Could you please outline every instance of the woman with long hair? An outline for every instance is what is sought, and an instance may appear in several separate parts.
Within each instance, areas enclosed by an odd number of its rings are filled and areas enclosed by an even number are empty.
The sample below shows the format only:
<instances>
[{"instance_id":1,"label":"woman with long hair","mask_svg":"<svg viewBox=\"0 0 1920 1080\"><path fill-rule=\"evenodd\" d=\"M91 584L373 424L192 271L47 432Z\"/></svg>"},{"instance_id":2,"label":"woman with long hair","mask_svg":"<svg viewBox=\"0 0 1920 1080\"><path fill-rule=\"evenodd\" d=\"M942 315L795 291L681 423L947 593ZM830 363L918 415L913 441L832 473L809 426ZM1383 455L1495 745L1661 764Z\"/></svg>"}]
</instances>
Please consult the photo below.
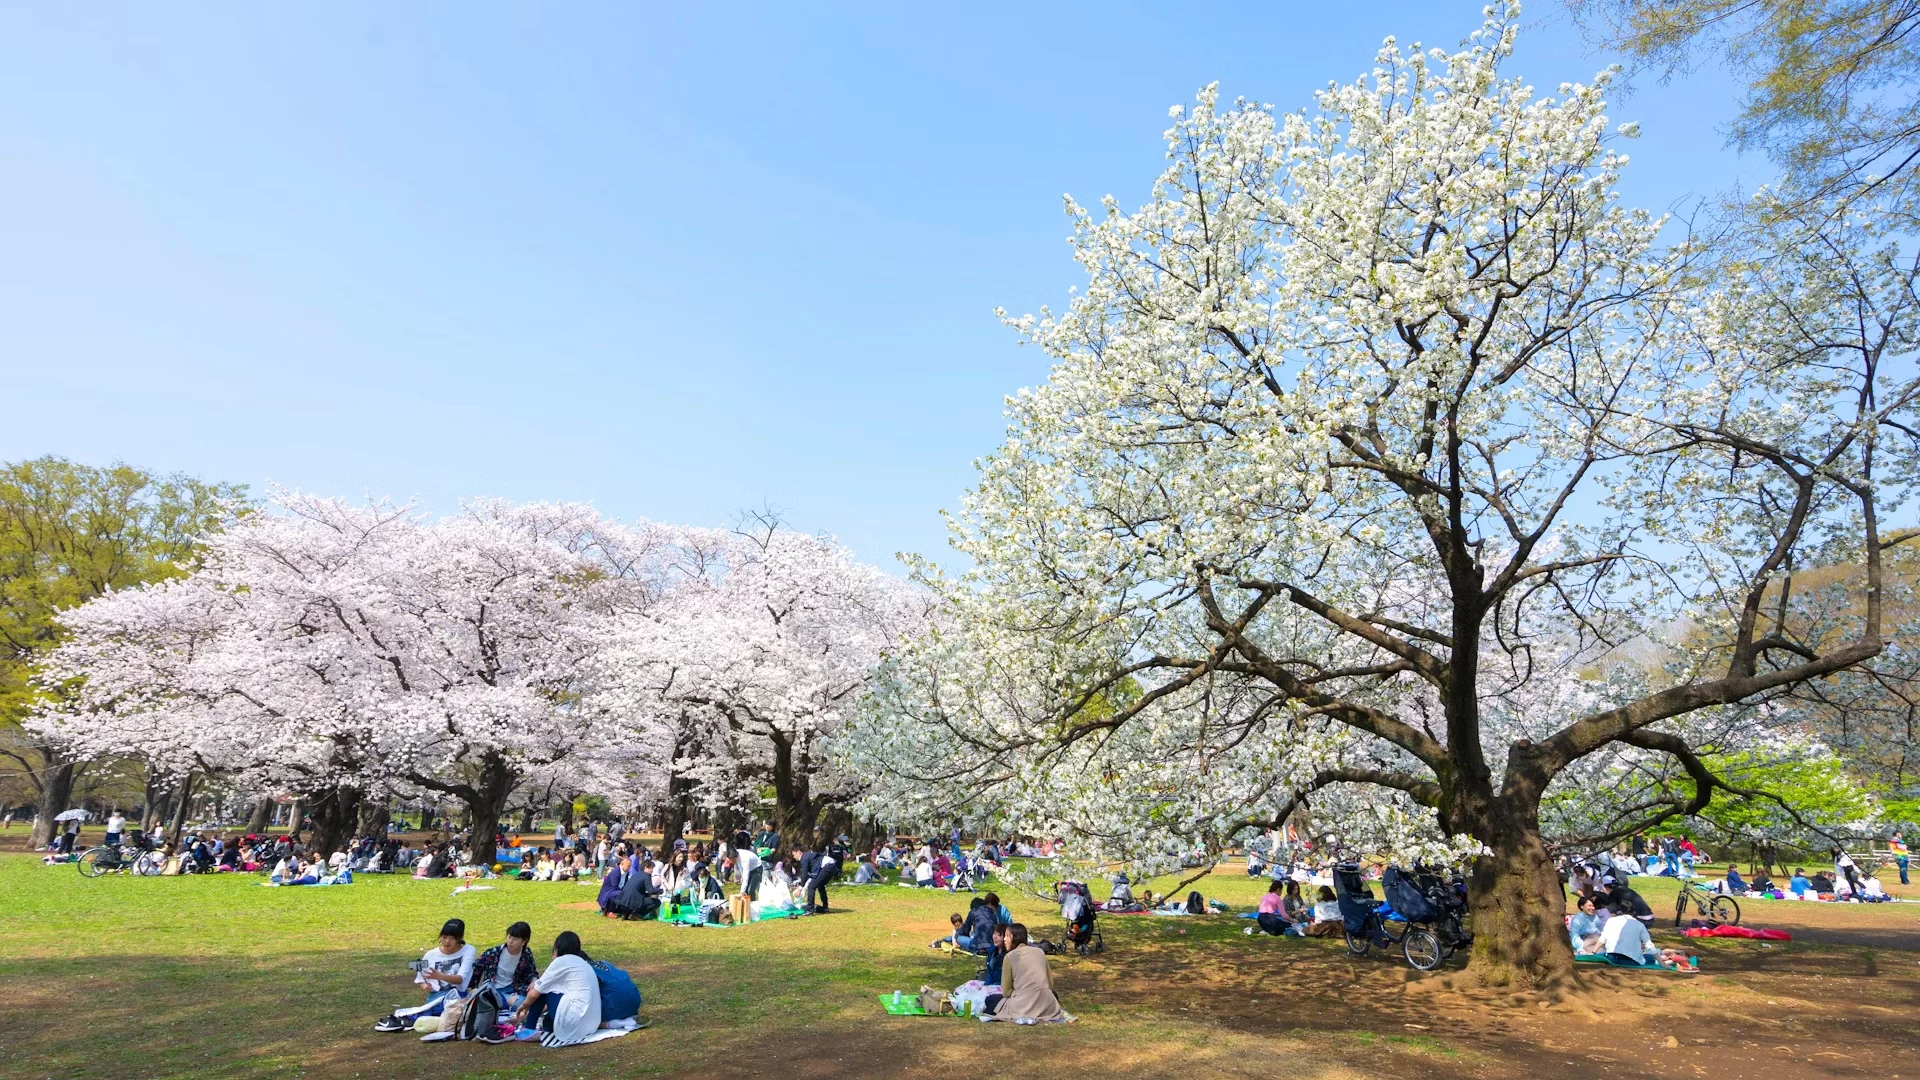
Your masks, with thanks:
<instances>
[{"instance_id":1,"label":"woman with long hair","mask_svg":"<svg viewBox=\"0 0 1920 1080\"><path fill-rule=\"evenodd\" d=\"M515 1015L516 1024L540 1031L542 1044L548 1046L570 1045L582 1041L599 1028L601 1021L601 1004L598 978L577 934L570 930L559 933L552 947L552 961L544 973L534 980L525 1002L520 1005Z\"/></svg>"}]
</instances>

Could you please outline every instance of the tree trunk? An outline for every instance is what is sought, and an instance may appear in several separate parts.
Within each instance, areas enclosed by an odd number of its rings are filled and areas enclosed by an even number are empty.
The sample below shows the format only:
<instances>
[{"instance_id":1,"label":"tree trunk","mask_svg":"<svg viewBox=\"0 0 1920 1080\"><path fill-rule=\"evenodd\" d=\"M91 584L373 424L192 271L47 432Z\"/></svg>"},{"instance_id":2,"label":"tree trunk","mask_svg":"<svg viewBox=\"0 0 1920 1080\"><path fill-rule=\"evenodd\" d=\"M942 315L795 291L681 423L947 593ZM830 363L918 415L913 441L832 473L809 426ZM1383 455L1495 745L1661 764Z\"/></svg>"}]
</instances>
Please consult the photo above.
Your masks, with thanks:
<instances>
[{"instance_id":1,"label":"tree trunk","mask_svg":"<svg viewBox=\"0 0 1920 1080\"><path fill-rule=\"evenodd\" d=\"M34 819L29 840L30 849L41 849L52 841L57 830L55 816L68 808L75 777L75 766L73 762L58 761L48 752L48 766L42 774L42 789L40 803Z\"/></svg>"},{"instance_id":2,"label":"tree trunk","mask_svg":"<svg viewBox=\"0 0 1920 1080\"><path fill-rule=\"evenodd\" d=\"M190 769L183 779L175 796L173 819L168 832L168 846L170 850L178 852L181 838L191 807L195 773Z\"/></svg>"},{"instance_id":3,"label":"tree trunk","mask_svg":"<svg viewBox=\"0 0 1920 1080\"><path fill-rule=\"evenodd\" d=\"M303 820L306 814L306 810L303 799L297 796L290 803L286 827L289 835L298 840L301 834Z\"/></svg>"},{"instance_id":4,"label":"tree trunk","mask_svg":"<svg viewBox=\"0 0 1920 1080\"><path fill-rule=\"evenodd\" d=\"M518 779L503 757L490 753L483 759L479 777L474 784L464 792L469 813L473 862L480 865L490 865L495 859L497 849L496 836L506 803Z\"/></svg>"},{"instance_id":5,"label":"tree trunk","mask_svg":"<svg viewBox=\"0 0 1920 1080\"><path fill-rule=\"evenodd\" d=\"M353 832L358 824L362 791L351 787L338 787L321 792L313 798L311 813L315 825L310 847L317 856L324 857L335 852L344 851L353 838Z\"/></svg>"},{"instance_id":6,"label":"tree trunk","mask_svg":"<svg viewBox=\"0 0 1920 1080\"><path fill-rule=\"evenodd\" d=\"M684 837L688 823L692 784L691 778L676 775L670 779L666 797L660 812L662 824L662 851L670 850L675 842Z\"/></svg>"},{"instance_id":7,"label":"tree trunk","mask_svg":"<svg viewBox=\"0 0 1920 1080\"><path fill-rule=\"evenodd\" d=\"M246 833L255 835L264 834L268 827L275 805L274 799L270 796L262 796L255 803L250 817L246 827Z\"/></svg>"},{"instance_id":8,"label":"tree trunk","mask_svg":"<svg viewBox=\"0 0 1920 1080\"><path fill-rule=\"evenodd\" d=\"M1565 889L1539 831L1536 807L1512 807L1504 797L1495 801L1489 830L1475 832L1493 851L1475 860L1469 878L1469 901L1474 939L1471 970L1486 985L1557 989L1571 982L1574 961L1565 921Z\"/></svg>"},{"instance_id":9,"label":"tree trunk","mask_svg":"<svg viewBox=\"0 0 1920 1080\"><path fill-rule=\"evenodd\" d=\"M530 802L522 810L519 825L519 832L524 835L530 835L534 829L534 808Z\"/></svg>"},{"instance_id":10,"label":"tree trunk","mask_svg":"<svg viewBox=\"0 0 1920 1080\"><path fill-rule=\"evenodd\" d=\"M386 796L376 799L363 799L361 807L358 828L359 834L371 836L378 840L382 839L386 836L391 818L391 799Z\"/></svg>"},{"instance_id":11,"label":"tree trunk","mask_svg":"<svg viewBox=\"0 0 1920 1080\"><path fill-rule=\"evenodd\" d=\"M770 739L774 749L773 785L775 789L774 829L781 837L782 851L811 848L817 811L810 797L810 782L804 750L797 763L793 740L776 732Z\"/></svg>"}]
</instances>

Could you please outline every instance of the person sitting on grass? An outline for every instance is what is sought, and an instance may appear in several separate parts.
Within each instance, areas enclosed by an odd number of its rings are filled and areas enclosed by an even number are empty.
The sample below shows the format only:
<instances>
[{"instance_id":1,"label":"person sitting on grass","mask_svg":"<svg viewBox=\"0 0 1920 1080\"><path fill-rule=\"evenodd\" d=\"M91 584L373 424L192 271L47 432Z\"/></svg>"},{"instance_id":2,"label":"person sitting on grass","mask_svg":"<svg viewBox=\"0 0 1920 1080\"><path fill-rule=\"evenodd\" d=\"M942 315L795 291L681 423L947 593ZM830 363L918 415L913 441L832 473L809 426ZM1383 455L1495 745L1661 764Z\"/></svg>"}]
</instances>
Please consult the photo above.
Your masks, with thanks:
<instances>
[{"instance_id":1,"label":"person sitting on grass","mask_svg":"<svg viewBox=\"0 0 1920 1080\"><path fill-rule=\"evenodd\" d=\"M1024 1023L1073 1021L1074 1017L1063 1010L1052 986L1047 957L1040 949L1030 946L1027 929L1023 924L1013 923L1005 930L1008 947L1002 966L1001 995L989 995L986 1004L987 1018L995 1021Z\"/></svg>"},{"instance_id":2,"label":"person sitting on grass","mask_svg":"<svg viewBox=\"0 0 1920 1080\"><path fill-rule=\"evenodd\" d=\"M880 882L880 874L871 854L862 856L856 870L856 874L852 884L857 885L865 885Z\"/></svg>"},{"instance_id":3,"label":"person sitting on grass","mask_svg":"<svg viewBox=\"0 0 1920 1080\"><path fill-rule=\"evenodd\" d=\"M1802 898L1812 887L1804 868L1795 867L1789 882L1789 892L1797 899Z\"/></svg>"},{"instance_id":4,"label":"person sitting on grass","mask_svg":"<svg viewBox=\"0 0 1920 1080\"><path fill-rule=\"evenodd\" d=\"M1736 866L1729 865L1723 884L1723 892L1729 895L1738 896L1745 895L1748 889L1748 884L1741 876Z\"/></svg>"},{"instance_id":5,"label":"person sitting on grass","mask_svg":"<svg viewBox=\"0 0 1920 1080\"><path fill-rule=\"evenodd\" d=\"M1270 883L1268 890L1261 899L1256 917L1257 927L1249 927L1246 932L1250 935L1257 930L1273 936L1283 936L1292 929L1283 912L1284 904L1283 881L1275 880Z\"/></svg>"},{"instance_id":6,"label":"person sitting on grass","mask_svg":"<svg viewBox=\"0 0 1920 1080\"><path fill-rule=\"evenodd\" d=\"M447 920L443 925L437 946L429 949L415 966L414 982L425 990L426 999L422 1006L393 1012L376 1023L375 1030L379 1032L397 1032L410 1029L420 1018L440 1015L447 1004L464 993L476 959L475 949L464 942L464 921L456 918Z\"/></svg>"},{"instance_id":7,"label":"person sitting on grass","mask_svg":"<svg viewBox=\"0 0 1920 1080\"><path fill-rule=\"evenodd\" d=\"M1312 910L1310 922L1305 931L1306 936L1340 937L1344 934L1345 924L1337 898L1332 888L1320 885Z\"/></svg>"},{"instance_id":8,"label":"person sitting on grass","mask_svg":"<svg viewBox=\"0 0 1920 1080\"><path fill-rule=\"evenodd\" d=\"M1594 895L1589 893L1579 896L1574 914L1569 919L1569 932L1572 946L1576 954L1594 954L1602 951L1602 937L1609 914L1600 912Z\"/></svg>"},{"instance_id":9,"label":"person sitting on grass","mask_svg":"<svg viewBox=\"0 0 1920 1080\"><path fill-rule=\"evenodd\" d=\"M1658 956L1658 950L1653 946L1645 924L1633 915L1630 907L1625 902L1617 901L1609 905L1609 915L1600 934L1600 950L1613 962L1643 966Z\"/></svg>"},{"instance_id":10,"label":"person sitting on grass","mask_svg":"<svg viewBox=\"0 0 1920 1080\"><path fill-rule=\"evenodd\" d=\"M516 1026L542 1033L541 1044L549 1047L575 1044L592 1035L601 1025L601 1002L598 977L582 947L578 935L572 931L563 931L552 946L552 961L545 973L534 980L526 1000L517 1007L514 1016Z\"/></svg>"},{"instance_id":11,"label":"person sitting on grass","mask_svg":"<svg viewBox=\"0 0 1920 1080\"><path fill-rule=\"evenodd\" d=\"M935 874L930 857L923 853L916 862L913 874L915 887L933 887L935 883Z\"/></svg>"},{"instance_id":12,"label":"person sitting on grass","mask_svg":"<svg viewBox=\"0 0 1920 1080\"><path fill-rule=\"evenodd\" d=\"M492 985L504 1008L517 1008L525 999L533 981L539 974L529 945L531 930L528 923L519 920L507 928L504 943L490 948L479 955L473 966L470 981L475 990Z\"/></svg>"},{"instance_id":13,"label":"person sitting on grass","mask_svg":"<svg viewBox=\"0 0 1920 1080\"><path fill-rule=\"evenodd\" d=\"M969 950L971 941L963 930L966 921L960 913L950 913L949 921L951 929L949 934L930 943L930 948L937 949L944 945L949 945L956 949ZM974 902L976 908L979 903L977 898Z\"/></svg>"},{"instance_id":14,"label":"person sitting on grass","mask_svg":"<svg viewBox=\"0 0 1920 1080\"><path fill-rule=\"evenodd\" d=\"M1651 925L1654 919L1654 915L1650 906L1640 894L1622 881L1614 880L1601 900L1609 908L1618 908L1626 911L1645 925Z\"/></svg>"}]
</instances>

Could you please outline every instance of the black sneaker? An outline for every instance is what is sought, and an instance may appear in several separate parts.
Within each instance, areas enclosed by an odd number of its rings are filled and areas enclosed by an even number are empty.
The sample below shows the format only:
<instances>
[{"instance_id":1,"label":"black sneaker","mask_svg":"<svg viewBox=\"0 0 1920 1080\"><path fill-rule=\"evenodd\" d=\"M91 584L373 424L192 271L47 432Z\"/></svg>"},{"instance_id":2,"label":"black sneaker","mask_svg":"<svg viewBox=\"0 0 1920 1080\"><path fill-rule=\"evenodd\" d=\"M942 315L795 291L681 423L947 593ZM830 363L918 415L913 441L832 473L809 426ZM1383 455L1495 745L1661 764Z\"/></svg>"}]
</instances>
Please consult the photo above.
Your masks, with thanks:
<instances>
[{"instance_id":1,"label":"black sneaker","mask_svg":"<svg viewBox=\"0 0 1920 1080\"><path fill-rule=\"evenodd\" d=\"M496 1045L514 1041L511 1035L504 1036L495 1034L479 1035L476 1040L487 1044Z\"/></svg>"},{"instance_id":2,"label":"black sneaker","mask_svg":"<svg viewBox=\"0 0 1920 1080\"><path fill-rule=\"evenodd\" d=\"M389 1015L376 1022L373 1029L377 1032L388 1033L394 1033L408 1030L408 1024L396 1015Z\"/></svg>"}]
</instances>

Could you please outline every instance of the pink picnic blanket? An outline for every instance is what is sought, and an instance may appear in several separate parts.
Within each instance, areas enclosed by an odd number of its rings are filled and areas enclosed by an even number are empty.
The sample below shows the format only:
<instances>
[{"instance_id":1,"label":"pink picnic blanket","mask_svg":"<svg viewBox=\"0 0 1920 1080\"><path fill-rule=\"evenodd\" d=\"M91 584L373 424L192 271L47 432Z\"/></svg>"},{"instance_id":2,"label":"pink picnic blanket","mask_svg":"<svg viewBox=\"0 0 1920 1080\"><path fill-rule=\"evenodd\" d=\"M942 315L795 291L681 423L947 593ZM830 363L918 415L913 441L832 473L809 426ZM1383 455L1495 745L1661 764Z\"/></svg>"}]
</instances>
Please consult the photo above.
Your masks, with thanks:
<instances>
[{"instance_id":1,"label":"pink picnic blanket","mask_svg":"<svg viewBox=\"0 0 1920 1080\"><path fill-rule=\"evenodd\" d=\"M1722 925L1710 928L1691 928L1683 931L1683 935L1691 938L1708 937L1722 937L1756 939L1772 941L1792 941L1791 935L1787 932L1775 929L1760 929L1731 925Z\"/></svg>"}]
</instances>

